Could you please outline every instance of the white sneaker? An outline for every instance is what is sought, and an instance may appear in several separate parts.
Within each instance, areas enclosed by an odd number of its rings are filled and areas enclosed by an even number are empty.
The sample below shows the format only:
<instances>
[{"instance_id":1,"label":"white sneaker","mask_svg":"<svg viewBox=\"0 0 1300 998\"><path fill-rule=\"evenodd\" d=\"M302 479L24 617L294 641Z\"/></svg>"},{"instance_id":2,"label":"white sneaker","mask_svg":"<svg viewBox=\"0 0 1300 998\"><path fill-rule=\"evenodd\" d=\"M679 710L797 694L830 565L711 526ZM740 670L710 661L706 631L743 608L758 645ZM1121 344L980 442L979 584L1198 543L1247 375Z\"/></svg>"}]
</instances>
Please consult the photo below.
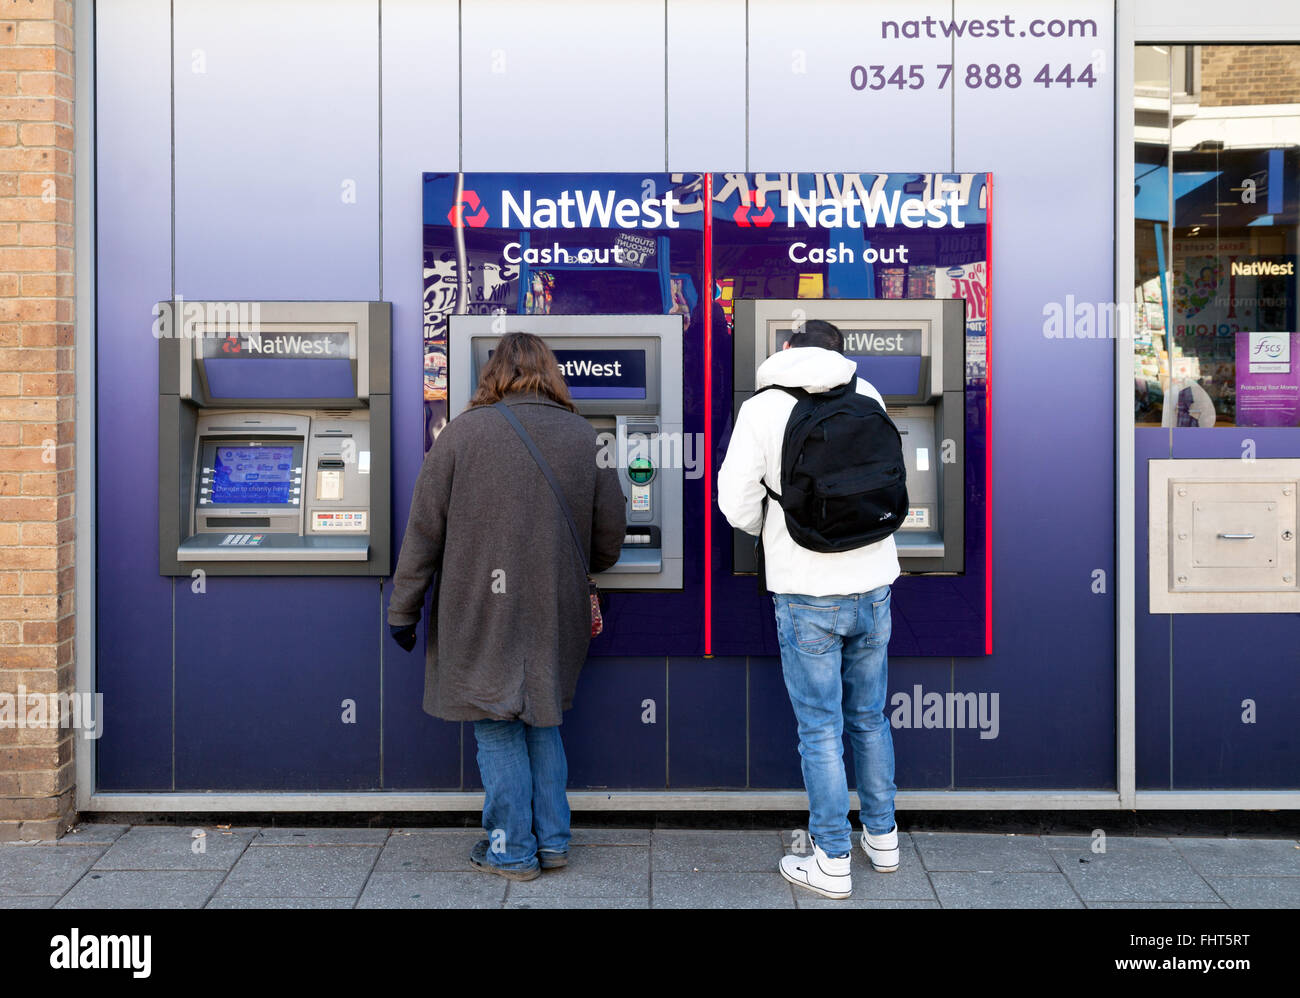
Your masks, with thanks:
<instances>
[{"instance_id":1,"label":"white sneaker","mask_svg":"<svg viewBox=\"0 0 1300 998\"><path fill-rule=\"evenodd\" d=\"M863 828L861 838L861 845L876 872L887 873L898 871L899 863L899 852L897 826L895 825L889 832L879 835L871 835Z\"/></svg>"},{"instance_id":2,"label":"white sneaker","mask_svg":"<svg viewBox=\"0 0 1300 998\"><path fill-rule=\"evenodd\" d=\"M785 855L780 862L779 868L783 877L791 883L832 899L844 899L850 897L852 889L850 869L851 865L851 855L840 858L831 858L818 846L814 843L813 855Z\"/></svg>"}]
</instances>

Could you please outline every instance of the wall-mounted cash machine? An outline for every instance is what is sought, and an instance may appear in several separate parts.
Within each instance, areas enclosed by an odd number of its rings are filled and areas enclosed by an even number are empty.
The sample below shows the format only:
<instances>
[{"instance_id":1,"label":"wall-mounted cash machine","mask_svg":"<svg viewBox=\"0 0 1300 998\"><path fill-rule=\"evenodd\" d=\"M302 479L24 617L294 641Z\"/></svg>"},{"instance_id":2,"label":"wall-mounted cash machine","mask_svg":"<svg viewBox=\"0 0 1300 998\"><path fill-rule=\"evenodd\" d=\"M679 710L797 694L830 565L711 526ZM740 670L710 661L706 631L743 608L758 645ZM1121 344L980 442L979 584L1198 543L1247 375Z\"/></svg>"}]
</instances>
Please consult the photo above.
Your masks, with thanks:
<instances>
[{"instance_id":1,"label":"wall-mounted cash machine","mask_svg":"<svg viewBox=\"0 0 1300 998\"><path fill-rule=\"evenodd\" d=\"M603 457L616 467L627 503L627 528L619 562L595 577L602 589L639 590L674 590L683 587L683 483L688 444L683 433L682 384L682 318L677 315L450 315L449 320L449 413L453 417L467 406L492 351L504 332L527 332L543 338L554 351L575 406L597 431Z\"/></svg>"},{"instance_id":2,"label":"wall-mounted cash machine","mask_svg":"<svg viewBox=\"0 0 1300 998\"><path fill-rule=\"evenodd\" d=\"M216 575L389 575L391 551L390 452L390 305L385 302L176 302L158 304L154 331L159 340L159 566L162 575L189 575L197 568Z\"/></svg>"},{"instance_id":3,"label":"wall-mounted cash machine","mask_svg":"<svg viewBox=\"0 0 1300 998\"><path fill-rule=\"evenodd\" d=\"M844 337L844 353L857 364L859 374L880 392L903 440L910 512L894 536L901 568L906 573L960 573L964 571L965 355L965 302L961 299L929 300L869 299L740 299L735 302L734 351L734 414L757 388L757 368L771 355L786 347L798 321L823 320L837 325ZM733 569L738 575L756 571L753 537L736 530L733 540Z\"/></svg>"}]
</instances>

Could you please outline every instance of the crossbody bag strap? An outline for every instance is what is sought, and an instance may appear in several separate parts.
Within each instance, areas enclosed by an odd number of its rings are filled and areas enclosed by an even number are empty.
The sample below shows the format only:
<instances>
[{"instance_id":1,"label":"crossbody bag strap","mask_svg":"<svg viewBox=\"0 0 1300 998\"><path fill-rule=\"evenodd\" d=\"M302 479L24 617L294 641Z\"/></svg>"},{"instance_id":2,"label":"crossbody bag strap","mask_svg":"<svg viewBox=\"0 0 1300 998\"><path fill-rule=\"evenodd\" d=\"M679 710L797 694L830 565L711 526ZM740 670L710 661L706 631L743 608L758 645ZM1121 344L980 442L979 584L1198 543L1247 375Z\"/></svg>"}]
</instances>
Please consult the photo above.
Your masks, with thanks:
<instances>
[{"instance_id":1,"label":"crossbody bag strap","mask_svg":"<svg viewBox=\"0 0 1300 998\"><path fill-rule=\"evenodd\" d=\"M568 503L552 470L527 432L509 406L502 402L493 403L494 408L498 409L511 425L530 453L547 480L565 517L584 566L588 565L587 556Z\"/></svg>"}]
</instances>

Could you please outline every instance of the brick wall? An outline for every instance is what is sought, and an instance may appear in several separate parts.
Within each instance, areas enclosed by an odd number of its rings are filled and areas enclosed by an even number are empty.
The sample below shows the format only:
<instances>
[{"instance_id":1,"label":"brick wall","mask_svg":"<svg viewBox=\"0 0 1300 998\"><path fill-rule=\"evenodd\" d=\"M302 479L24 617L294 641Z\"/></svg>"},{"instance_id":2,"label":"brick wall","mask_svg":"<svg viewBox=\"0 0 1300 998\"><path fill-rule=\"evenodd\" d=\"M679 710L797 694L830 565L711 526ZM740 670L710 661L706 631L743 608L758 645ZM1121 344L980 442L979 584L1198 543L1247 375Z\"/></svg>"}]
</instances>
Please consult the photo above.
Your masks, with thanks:
<instances>
[{"instance_id":1,"label":"brick wall","mask_svg":"<svg viewBox=\"0 0 1300 998\"><path fill-rule=\"evenodd\" d=\"M1300 103L1300 45L1227 45L1205 46L1201 47L1201 106L1222 106Z\"/></svg>"},{"instance_id":2,"label":"brick wall","mask_svg":"<svg viewBox=\"0 0 1300 998\"><path fill-rule=\"evenodd\" d=\"M0 694L13 708L20 685L28 692L52 694L73 689L74 552L73 149L73 13L71 0L0 0ZM73 819L73 732L56 726L32 727L0 725L0 839L56 838Z\"/></svg>"}]
</instances>

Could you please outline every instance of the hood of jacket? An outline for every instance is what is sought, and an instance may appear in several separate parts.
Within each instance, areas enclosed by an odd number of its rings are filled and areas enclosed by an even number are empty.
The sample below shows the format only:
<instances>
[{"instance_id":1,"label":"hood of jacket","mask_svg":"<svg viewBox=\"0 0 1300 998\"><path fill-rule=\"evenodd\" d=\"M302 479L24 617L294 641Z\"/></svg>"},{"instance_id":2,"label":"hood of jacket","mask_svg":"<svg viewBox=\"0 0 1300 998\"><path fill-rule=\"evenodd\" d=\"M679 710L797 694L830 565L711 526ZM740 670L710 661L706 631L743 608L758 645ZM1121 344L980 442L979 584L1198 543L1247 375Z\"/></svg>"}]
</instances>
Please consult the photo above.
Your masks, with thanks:
<instances>
[{"instance_id":1,"label":"hood of jacket","mask_svg":"<svg viewBox=\"0 0 1300 998\"><path fill-rule=\"evenodd\" d=\"M835 351L818 347L798 347L779 351L765 360L757 369L757 388L763 388L772 385L800 388L812 393L823 392L851 381L856 377L857 367L854 361Z\"/></svg>"}]
</instances>

